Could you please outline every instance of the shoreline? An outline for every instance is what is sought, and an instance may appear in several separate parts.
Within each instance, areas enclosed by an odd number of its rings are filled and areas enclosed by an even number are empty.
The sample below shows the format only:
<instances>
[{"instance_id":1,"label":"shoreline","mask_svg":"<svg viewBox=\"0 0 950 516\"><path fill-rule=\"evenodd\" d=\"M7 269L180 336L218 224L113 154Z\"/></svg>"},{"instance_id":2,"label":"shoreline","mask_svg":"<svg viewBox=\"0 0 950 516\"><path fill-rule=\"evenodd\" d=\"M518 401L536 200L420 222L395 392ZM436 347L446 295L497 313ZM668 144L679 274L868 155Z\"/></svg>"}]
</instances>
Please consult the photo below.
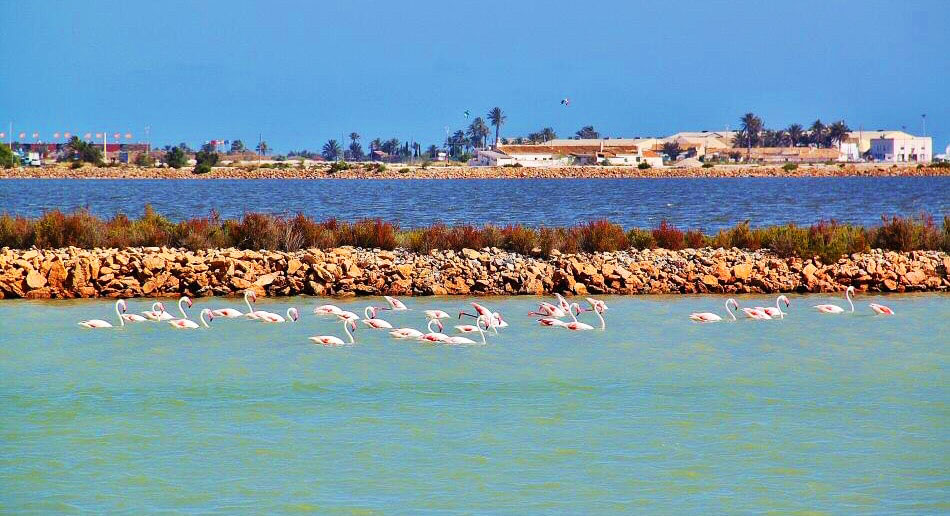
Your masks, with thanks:
<instances>
[{"instance_id":1,"label":"shoreline","mask_svg":"<svg viewBox=\"0 0 950 516\"><path fill-rule=\"evenodd\" d=\"M720 165L709 168L654 168L642 170L634 167L580 166L566 167L502 167L430 166L426 168L406 166L399 164L388 164L386 170L378 171L358 166L344 171L330 172L329 166L266 168L249 166L235 167L216 167L208 174L193 174L191 168L144 168L128 165L109 167L86 166L78 169L58 165L54 166L0 169L0 179L315 179L518 179L685 178L804 177L917 177L950 176L950 167L936 167L896 166L877 164L816 165L800 165L797 169L788 171L777 165Z\"/></svg>"},{"instance_id":2,"label":"shoreline","mask_svg":"<svg viewBox=\"0 0 950 516\"><path fill-rule=\"evenodd\" d=\"M293 252L239 250L233 248L192 251L170 248L129 248L0 250L0 298L36 299L234 296L250 289L263 296L313 295L323 297L465 295L548 295L556 292L571 295L712 294L837 292L854 285L858 291L889 292L950 292L950 255L940 251L873 251L845 256L833 263L823 264L819 259L781 258L766 250L751 251L719 248L686 249L678 251L655 249L569 254L554 253L550 258L531 257L494 248L414 253L401 248L391 251L343 247L326 250L311 249Z\"/></svg>"}]
</instances>

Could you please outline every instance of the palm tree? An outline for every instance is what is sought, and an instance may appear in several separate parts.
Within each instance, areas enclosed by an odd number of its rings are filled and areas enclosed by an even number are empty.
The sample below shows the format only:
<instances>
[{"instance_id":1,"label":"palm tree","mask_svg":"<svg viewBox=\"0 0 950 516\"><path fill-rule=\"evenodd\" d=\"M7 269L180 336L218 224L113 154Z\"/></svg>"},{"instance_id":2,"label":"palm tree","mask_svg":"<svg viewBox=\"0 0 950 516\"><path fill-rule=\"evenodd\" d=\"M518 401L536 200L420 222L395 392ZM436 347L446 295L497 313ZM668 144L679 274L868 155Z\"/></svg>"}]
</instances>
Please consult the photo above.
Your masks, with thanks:
<instances>
[{"instance_id":1,"label":"palm tree","mask_svg":"<svg viewBox=\"0 0 950 516\"><path fill-rule=\"evenodd\" d=\"M555 131L551 127L546 127L541 130L540 134L542 143L553 140L557 138Z\"/></svg>"},{"instance_id":2,"label":"palm tree","mask_svg":"<svg viewBox=\"0 0 950 516\"><path fill-rule=\"evenodd\" d=\"M495 128L495 146L497 146L499 139L499 133L501 125L505 122L507 117L503 112L501 108L496 106L489 111L488 116L489 121Z\"/></svg>"},{"instance_id":3,"label":"palm tree","mask_svg":"<svg viewBox=\"0 0 950 516\"><path fill-rule=\"evenodd\" d=\"M812 125L810 129L810 139L812 143L815 143L818 148L821 148L825 139L825 135L826 127L819 118Z\"/></svg>"},{"instance_id":4,"label":"palm tree","mask_svg":"<svg viewBox=\"0 0 950 516\"><path fill-rule=\"evenodd\" d=\"M747 160L751 158L751 147L759 144L759 134L763 127L763 124L761 119L753 113L749 112L744 115L740 120L740 124L745 137L747 149Z\"/></svg>"},{"instance_id":5,"label":"palm tree","mask_svg":"<svg viewBox=\"0 0 950 516\"><path fill-rule=\"evenodd\" d=\"M436 145L432 144L427 148L426 153L429 157L431 159L433 159L437 157L439 150L439 149Z\"/></svg>"},{"instance_id":6,"label":"palm tree","mask_svg":"<svg viewBox=\"0 0 950 516\"><path fill-rule=\"evenodd\" d=\"M596 131L592 125L588 125L583 127L575 133L578 138L583 139L596 139L600 138L600 134Z\"/></svg>"},{"instance_id":7,"label":"palm tree","mask_svg":"<svg viewBox=\"0 0 950 516\"><path fill-rule=\"evenodd\" d=\"M793 148L797 146L803 141L804 137L804 130L802 126L798 124L790 124L786 130L790 144Z\"/></svg>"},{"instance_id":8,"label":"palm tree","mask_svg":"<svg viewBox=\"0 0 950 516\"><path fill-rule=\"evenodd\" d=\"M338 142L334 138L326 142L323 147L321 154L326 160L331 161L337 160L342 152L342 148Z\"/></svg>"},{"instance_id":9,"label":"palm tree","mask_svg":"<svg viewBox=\"0 0 950 516\"><path fill-rule=\"evenodd\" d=\"M263 155L267 155L270 149L266 141L262 141L256 146L256 150L259 154Z\"/></svg>"},{"instance_id":10,"label":"palm tree","mask_svg":"<svg viewBox=\"0 0 950 516\"><path fill-rule=\"evenodd\" d=\"M850 132L850 129L842 119L831 124L828 128L828 138L833 145L840 145L847 137Z\"/></svg>"},{"instance_id":11,"label":"palm tree","mask_svg":"<svg viewBox=\"0 0 950 516\"><path fill-rule=\"evenodd\" d=\"M480 117L476 117L468 128L468 135L474 147L484 147L484 142L490 132L490 131L484 120Z\"/></svg>"}]
</instances>

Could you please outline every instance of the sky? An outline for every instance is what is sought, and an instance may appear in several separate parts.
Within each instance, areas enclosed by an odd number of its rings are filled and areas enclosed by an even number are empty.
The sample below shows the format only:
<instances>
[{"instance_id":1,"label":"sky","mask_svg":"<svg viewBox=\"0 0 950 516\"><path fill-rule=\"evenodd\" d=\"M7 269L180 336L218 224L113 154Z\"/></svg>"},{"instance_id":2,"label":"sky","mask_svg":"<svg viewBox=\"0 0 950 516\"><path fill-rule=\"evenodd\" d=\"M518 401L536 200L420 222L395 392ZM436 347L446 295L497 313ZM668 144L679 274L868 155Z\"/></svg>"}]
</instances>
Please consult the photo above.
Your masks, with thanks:
<instances>
[{"instance_id":1,"label":"sky","mask_svg":"<svg viewBox=\"0 0 950 516\"><path fill-rule=\"evenodd\" d=\"M436 143L469 123L463 112L482 117L495 105L507 114L502 136L524 135L550 125L562 137L588 124L610 137L659 136L679 131L735 128L742 113L756 112L770 128L843 119L854 129L901 129L921 134L923 113L937 153L950 143L950 34L947 1L716 1L477 1L174 1L92 0L83 2L0 0L0 48L5 56L0 77L0 132L38 132L45 141L56 132L130 133L142 141L148 125L152 144L202 143L212 139L266 140L275 151L319 150L326 140L358 132L366 142L375 137Z\"/></svg>"}]
</instances>

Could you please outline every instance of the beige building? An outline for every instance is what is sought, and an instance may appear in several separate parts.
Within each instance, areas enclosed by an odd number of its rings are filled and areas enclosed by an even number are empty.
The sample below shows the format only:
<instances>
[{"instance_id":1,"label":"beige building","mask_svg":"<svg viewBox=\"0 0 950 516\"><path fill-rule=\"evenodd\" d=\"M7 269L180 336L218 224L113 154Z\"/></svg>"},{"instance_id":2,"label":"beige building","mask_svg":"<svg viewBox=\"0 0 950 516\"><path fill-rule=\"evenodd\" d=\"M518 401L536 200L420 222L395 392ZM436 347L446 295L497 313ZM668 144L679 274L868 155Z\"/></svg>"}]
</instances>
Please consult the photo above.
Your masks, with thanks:
<instances>
[{"instance_id":1,"label":"beige building","mask_svg":"<svg viewBox=\"0 0 950 516\"><path fill-rule=\"evenodd\" d=\"M852 143L857 145L858 152L862 155L868 152L871 148L871 141L875 139L888 138L913 138L911 134L898 130L876 130L872 131L860 130L858 131L851 131L842 143Z\"/></svg>"},{"instance_id":2,"label":"beige building","mask_svg":"<svg viewBox=\"0 0 950 516\"><path fill-rule=\"evenodd\" d=\"M474 166L498 166L518 164L525 167L534 167L605 164L620 166L635 166L645 163L655 166L663 166L662 158L650 148L656 145L657 139L645 139L552 140L543 144L499 144L495 150L480 150L476 152L476 157L468 163Z\"/></svg>"}]
</instances>

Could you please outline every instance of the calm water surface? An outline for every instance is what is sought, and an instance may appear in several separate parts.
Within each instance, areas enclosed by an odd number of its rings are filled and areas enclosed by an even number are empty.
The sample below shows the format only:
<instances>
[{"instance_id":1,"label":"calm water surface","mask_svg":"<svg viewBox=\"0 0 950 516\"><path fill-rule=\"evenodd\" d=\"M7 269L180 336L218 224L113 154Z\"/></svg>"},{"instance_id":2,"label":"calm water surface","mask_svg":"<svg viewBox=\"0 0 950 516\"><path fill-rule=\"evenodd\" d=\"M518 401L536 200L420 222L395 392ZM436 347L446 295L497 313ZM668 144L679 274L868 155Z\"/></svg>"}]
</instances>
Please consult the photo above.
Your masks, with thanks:
<instances>
[{"instance_id":1,"label":"calm water surface","mask_svg":"<svg viewBox=\"0 0 950 516\"><path fill-rule=\"evenodd\" d=\"M112 305L104 301L0 302L0 512L270 512L688 513L824 511L828 513L940 513L950 508L950 441L947 434L950 297L943 295L861 297L856 315L822 316L805 307L834 299L824 296L793 297L790 316L782 321L695 325L684 318L692 310L722 311L722 297L611 297L607 332L574 333L536 326L524 315L535 298L493 298L484 302L506 314L512 326L483 347L447 348L391 340L383 333L360 329L355 347L323 348L308 343L306 336L339 333L339 325L309 314L319 300L301 297L260 303L276 312L294 304L306 313L298 324L266 325L240 320L214 320L211 330L175 331L163 324L144 324L111 330L80 330L75 321L92 317L113 319ZM408 299L412 308L460 309L464 299ZM417 311L385 314L394 324L421 327L421 313ZM898 312L889 318L871 316L865 303L881 299ZM240 301L199 299L192 312L204 306L240 306ZM748 297L742 304L768 303L771 298ZM132 310L145 310L145 301L131 301ZM366 299L347 305L360 309Z\"/></svg>"},{"instance_id":2,"label":"calm water surface","mask_svg":"<svg viewBox=\"0 0 950 516\"><path fill-rule=\"evenodd\" d=\"M140 214L145 203L150 203L161 213L176 219L205 215L214 207L225 217L236 217L249 210L285 214L305 213L320 220L335 217L346 221L373 216L400 223L403 227L419 227L435 222L485 224L567 225L603 217L627 226L654 227L664 218L684 227L714 230L749 219L756 225L787 223L809 224L826 219L869 225L878 223L882 214L914 215L924 211L939 216L950 212L950 177L872 178L849 177L845 178L753 178L456 180L0 180L0 211L34 216L52 208L69 209L86 206L101 215L110 216L117 212Z\"/></svg>"}]
</instances>

